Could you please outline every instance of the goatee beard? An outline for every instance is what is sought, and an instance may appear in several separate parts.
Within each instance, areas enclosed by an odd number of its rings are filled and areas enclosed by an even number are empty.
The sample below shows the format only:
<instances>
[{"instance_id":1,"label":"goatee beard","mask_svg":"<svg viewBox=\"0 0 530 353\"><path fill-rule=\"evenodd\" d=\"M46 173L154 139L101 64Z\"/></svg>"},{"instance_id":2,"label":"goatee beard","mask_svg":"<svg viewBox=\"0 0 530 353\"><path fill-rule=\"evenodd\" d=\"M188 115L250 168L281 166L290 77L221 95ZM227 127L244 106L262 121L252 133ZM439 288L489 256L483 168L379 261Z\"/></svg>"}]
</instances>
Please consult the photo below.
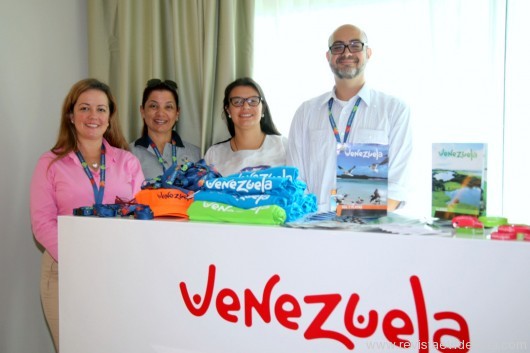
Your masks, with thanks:
<instances>
[{"instance_id":1,"label":"goatee beard","mask_svg":"<svg viewBox=\"0 0 530 353\"><path fill-rule=\"evenodd\" d=\"M359 75L361 71L359 69L345 70L339 70L335 68L333 68L333 71L336 76L340 79L351 79L355 78Z\"/></svg>"},{"instance_id":2,"label":"goatee beard","mask_svg":"<svg viewBox=\"0 0 530 353\"><path fill-rule=\"evenodd\" d=\"M340 69L336 66L334 65L330 62L329 64L331 69L335 76L336 76L340 79L351 79L355 78L361 74L363 70L364 66L363 64L361 67L356 68L352 68ZM351 58L342 57L337 60L337 63L339 63L343 60ZM360 62L356 59L355 63L356 65Z\"/></svg>"},{"instance_id":3,"label":"goatee beard","mask_svg":"<svg viewBox=\"0 0 530 353\"><path fill-rule=\"evenodd\" d=\"M331 69L335 76L339 78L340 79L351 79L355 78L361 74L363 70L362 71L362 67L360 68L354 68L340 69L335 66L330 65Z\"/></svg>"}]
</instances>

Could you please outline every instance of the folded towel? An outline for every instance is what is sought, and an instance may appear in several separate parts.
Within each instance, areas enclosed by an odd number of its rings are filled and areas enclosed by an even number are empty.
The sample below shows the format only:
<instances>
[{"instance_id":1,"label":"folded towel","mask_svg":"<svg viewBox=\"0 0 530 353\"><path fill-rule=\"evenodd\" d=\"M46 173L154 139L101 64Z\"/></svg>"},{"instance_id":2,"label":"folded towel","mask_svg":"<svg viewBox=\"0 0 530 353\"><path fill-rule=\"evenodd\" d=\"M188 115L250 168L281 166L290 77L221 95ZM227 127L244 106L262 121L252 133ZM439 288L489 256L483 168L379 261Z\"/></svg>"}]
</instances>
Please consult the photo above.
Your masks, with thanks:
<instances>
[{"instance_id":1,"label":"folded towel","mask_svg":"<svg viewBox=\"0 0 530 353\"><path fill-rule=\"evenodd\" d=\"M266 206L261 206L249 209L243 209L226 204L217 202L201 201L194 201L187 211L190 220L197 221L204 221L223 222L247 224L276 225L283 224L286 220L286 214L284 209L279 206L274 205Z\"/></svg>"},{"instance_id":2,"label":"folded towel","mask_svg":"<svg viewBox=\"0 0 530 353\"><path fill-rule=\"evenodd\" d=\"M274 205L282 207L286 213L286 221L289 222L296 220L309 213L316 212L317 208L316 197L314 194L303 194L302 192L286 197L279 195L260 194L258 195L247 195L243 196L236 194L231 194L215 191L199 191L194 194L194 201L205 201L222 203L244 209L248 209L263 206Z\"/></svg>"},{"instance_id":3,"label":"folded towel","mask_svg":"<svg viewBox=\"0 0 530 353\"><path fill-rule=\"evenodd\" d=\"M290 166L279 166L277 167L272 167L264 169L233 174L233 176L242 177L247 177L251 176L260 177L262 176L273 177L287 178L291 180L296 180L298 177L299 171L298 173L298 168Z\"/></svg>"},{"instance_id":4,"label":"folded towel","mask_svg":"<svg viewBox=\"0 0 530 353\"><path fill-rule=\"evenodd\" d=\"M235 177L237 176L217 178L206 180L201 190L218 191L235 194L244 195L266 194L288 196L300 192L304 192L306 185L303 181L297 180L291 180L287 178L271 177L264 176L255 177L251 176L243 177Z\"/></svg>"}]
</instances>

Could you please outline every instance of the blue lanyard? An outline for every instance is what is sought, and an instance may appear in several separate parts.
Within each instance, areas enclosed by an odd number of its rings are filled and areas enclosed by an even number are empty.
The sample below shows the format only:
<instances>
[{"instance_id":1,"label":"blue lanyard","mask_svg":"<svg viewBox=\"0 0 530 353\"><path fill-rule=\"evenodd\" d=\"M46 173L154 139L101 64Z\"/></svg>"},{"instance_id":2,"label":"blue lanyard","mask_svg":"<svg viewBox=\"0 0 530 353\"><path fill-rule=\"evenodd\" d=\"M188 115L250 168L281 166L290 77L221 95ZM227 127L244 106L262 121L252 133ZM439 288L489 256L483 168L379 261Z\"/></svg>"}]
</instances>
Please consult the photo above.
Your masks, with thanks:
<instances>
[{"instance_id":1,"label":"blue lanyard","mask_svg":"<svg viewBox=\"0 0 530 353\"><path fill-rule=\"evenodd\" d=\"M157 158L163 169L163 172L167 171L164 164L164 160L160 152L155 143L151 140L149 136L147 136L148 141L150 145L154 151ZM173 138L171 142L172 144L172 163L174 164L177 160L177 149L176 142Z\"/></svg>"},{"instance_id":2,"label":"blue lanyard","mask_svg":"<svg viewBox=\"0 0 530 353\"><path fill-rule=\"evenodd\" d=\"M103 143L101 147L100 164L100 175L99 190L92 173L90 170L88 165L84 159L80 151L78 150L75 152L80 161L83 168L92 185L94 196L95 201L95 205L101 205L103 202L103 198L105 185L106 167L106 157L105 159L106 149Z\"/></svg>"},{"instance_id":3,"label":"blue lanyard","mask_svg":"<svg viewBox=\"0 0 530 353\"><path fill-rule=\"evenodd\" d=\"M347 141L355 115L358 109L361 100L360 96L355 103L353 108L348 119L344 134L343 143ZM337 126L333 117L331 109L334 102L333 96L328 102L328 111L329 119L335 138L338 143L341 143L340 139L340 135Z\"/></svg>"}]
</instances>

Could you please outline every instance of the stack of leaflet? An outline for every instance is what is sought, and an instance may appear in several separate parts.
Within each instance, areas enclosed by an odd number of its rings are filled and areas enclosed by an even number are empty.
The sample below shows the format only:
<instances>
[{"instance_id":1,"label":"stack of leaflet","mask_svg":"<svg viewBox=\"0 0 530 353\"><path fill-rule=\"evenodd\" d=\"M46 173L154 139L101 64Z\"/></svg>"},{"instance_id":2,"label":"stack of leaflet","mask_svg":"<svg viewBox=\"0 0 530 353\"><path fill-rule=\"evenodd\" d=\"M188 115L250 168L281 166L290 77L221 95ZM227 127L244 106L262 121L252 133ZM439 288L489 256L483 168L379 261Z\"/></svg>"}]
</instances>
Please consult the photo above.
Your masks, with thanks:
<instances>
[{"instance_id":1,"label":"stack of leaflet","mask_svg":"<svg viewBox=\"0 0 530 353\"><path fill-rule=\"evenodd\" d=\"M310 213L316 212L317 208L316 196L312 194L305 194L306 184L298 179L298 168L285 166L283 167L274 167L206 180L200 191L194 193L194 201L188 210L189 219L204 221L220 221L237 223L260 224L280 224L296 220Z\"/></svg>"}]
</instances>

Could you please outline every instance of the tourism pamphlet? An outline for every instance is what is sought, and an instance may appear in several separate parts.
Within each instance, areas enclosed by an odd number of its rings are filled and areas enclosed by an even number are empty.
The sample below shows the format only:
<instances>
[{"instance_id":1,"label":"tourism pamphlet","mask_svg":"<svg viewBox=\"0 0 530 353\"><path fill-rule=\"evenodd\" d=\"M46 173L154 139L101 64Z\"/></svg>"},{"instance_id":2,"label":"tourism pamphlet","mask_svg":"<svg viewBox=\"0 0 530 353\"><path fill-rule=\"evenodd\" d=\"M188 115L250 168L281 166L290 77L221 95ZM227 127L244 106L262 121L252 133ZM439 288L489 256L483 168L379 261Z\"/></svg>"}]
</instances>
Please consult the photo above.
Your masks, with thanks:
<instances>
[{"instance_id":1,"label":"tourism pamphlet","mask_svg":"<svg viewBox=\"0 0 530 353\"><path fill-rule=\"evenodd\" d=\"M486 214L487 188L486 176L487 170L487 144L483 143L433 143L432 148L432 216L443 219L451 219L457 215L471 215L480 216Z\"/></svg>"},{"instance_id":2,"label":"tourism pamphlet","mask_svg":"<svg viewBox=\"0 0 530 353\"><path fill-rule=\"evenodd\" d=\"M372 144L353 144L346 143L338 145L337 150L336 187L335 193L332 197L332 209L336 209L336 215L340 217L377 217L386 216L387 210L388 168L388 145Z\"/></svg>"}]
</instances>

